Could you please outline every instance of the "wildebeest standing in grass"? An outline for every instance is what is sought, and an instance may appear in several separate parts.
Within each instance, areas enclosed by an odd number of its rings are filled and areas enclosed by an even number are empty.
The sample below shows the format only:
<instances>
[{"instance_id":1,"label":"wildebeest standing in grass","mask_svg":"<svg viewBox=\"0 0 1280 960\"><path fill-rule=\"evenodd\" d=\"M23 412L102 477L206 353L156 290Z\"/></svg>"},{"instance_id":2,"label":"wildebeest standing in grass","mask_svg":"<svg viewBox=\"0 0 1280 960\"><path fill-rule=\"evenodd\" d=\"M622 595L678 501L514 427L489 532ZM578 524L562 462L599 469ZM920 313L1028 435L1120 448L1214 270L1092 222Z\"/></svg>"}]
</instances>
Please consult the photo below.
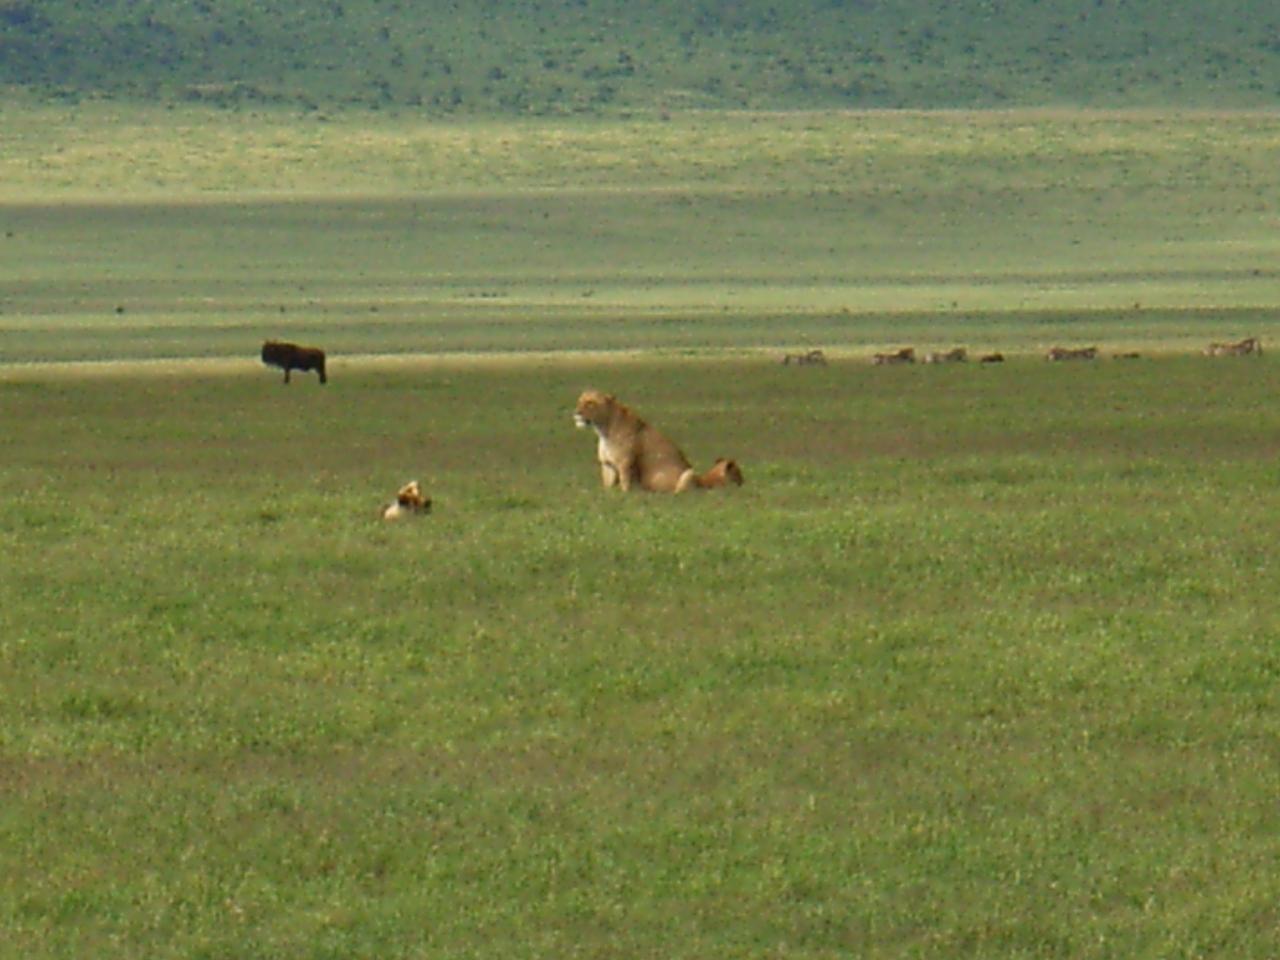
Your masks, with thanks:
<instances>
[{"instance_id":1,"label":"wildebeest standing in grass","mask_svg":"<svg viewBox=\"0 0 1280 960\"><path fill-rule=\"evenodd\" d=\"M284 383L289 383L292 370L317 372L320 384L327 383L324 351L317 348L300 346L290 342L267 340L262 346L261 357L263 364L279 367L284 370Z\"/></svg>"}]
</instances>

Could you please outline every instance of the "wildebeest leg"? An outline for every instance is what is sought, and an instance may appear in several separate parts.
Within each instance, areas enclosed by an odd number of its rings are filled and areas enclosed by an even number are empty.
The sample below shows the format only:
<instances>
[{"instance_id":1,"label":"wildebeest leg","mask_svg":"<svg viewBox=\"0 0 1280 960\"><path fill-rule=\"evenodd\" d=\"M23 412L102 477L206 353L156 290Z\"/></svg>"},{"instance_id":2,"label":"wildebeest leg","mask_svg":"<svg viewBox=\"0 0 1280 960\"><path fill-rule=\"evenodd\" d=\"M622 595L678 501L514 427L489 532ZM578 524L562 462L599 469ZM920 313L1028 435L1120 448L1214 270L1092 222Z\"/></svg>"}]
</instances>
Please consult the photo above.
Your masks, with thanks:
<instances>
[{"instance_id":1,"label":"wildebeest leg","mask_svg":"<svg viewBox=\"0 0 1280 960\"><path fill-rule=\"evenodd\" d=\"M286 385L290 383L290 375L291 371L289 367L286 366L284 369L284 376L283 381Z\"/></svg>"}]
</instances>

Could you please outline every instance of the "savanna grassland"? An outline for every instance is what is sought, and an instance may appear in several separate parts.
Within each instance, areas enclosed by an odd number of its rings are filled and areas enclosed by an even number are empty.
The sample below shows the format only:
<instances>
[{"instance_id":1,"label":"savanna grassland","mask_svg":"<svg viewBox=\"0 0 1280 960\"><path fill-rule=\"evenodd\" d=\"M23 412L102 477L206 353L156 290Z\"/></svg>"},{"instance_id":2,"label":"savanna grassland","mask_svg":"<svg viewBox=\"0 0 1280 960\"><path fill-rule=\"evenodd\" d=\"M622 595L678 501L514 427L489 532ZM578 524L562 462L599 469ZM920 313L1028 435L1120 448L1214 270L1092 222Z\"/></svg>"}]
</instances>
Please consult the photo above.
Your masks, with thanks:
<instances>
[{"instance_id":1,"label":"savanna grassland","mask_svg":"<svg viewBox=\"0 0 1280 960\"><path fill-rule=\"evenodd\" d=\"M898 340L1038 351L1062 339L1151 348L1196 351L1209 339L1267 333L1280 295L1278 212L1280 123L1272 114L1029 112L735 114L691 113L668 120L438 122L343 113L323 121L279 112L240 117L206 109L127 108L98 102L77 107L12 106L0 114L8 137L0 160L1 330L0 359L12 361L247 355L263 335L317 336L338 353L781 347L798 342L857 351Z\"/></svg>"},{"instance_id":2,"label":"savanna grassland","mask_svg":"<svg viewBox=\"0 0 1280 960\"><path fill-rule=\"evenodd\" d=\"M7 107L0 178L0 860L0 952L23 957L1274 957L1280 918L1276 558L1278 381L1272 357L1209 360L1197 352L1210 339L1275 338L1278 121L1269 115L1076 112L674 115L669 120L424 122L401 117L250 115L89 105ZM592 436L571 427L572 399L588 384L613 390L673 436L699 466L727 454L744 464L743 489L681 499L600 491ZM287 389L254 359L261 338L278 333L330 349L331 383L300 375ZM870 350L905 344L1005 351L1000 366L870 367ZM436 498L432 516L400 526L376 521L377 506L411 476ZM1049 344L1102 346L1097 363L1045 364ZM779 355L805 346L827 349L828 367L781 367Z\"/></svg>"},{"instance_id":3,"label":"savanna grassland","mask_svg":"<svg viewBox=\"0 0 1280 960\"><path fill-rule=\"evenodd\" d=\"M338 370L327 388L261 374L44 375L6 379L2 603L4 808L0 905L13 956L723 956L1271 956L1276 943L1277 741L1275 377L1270 363L1181 358L1071 367L1014 361L1001 368L789 368L748 360L592 362ZM749 484L731 495L681 499L610 496L596 488L592 438L571 428L571 397L586 383L608 383L673 433L700 464L723 452L744 462ZM378 502L408 475L421 476L437 501L430 519L394 527L374 520Z\"/></svg>"}]
</instances>

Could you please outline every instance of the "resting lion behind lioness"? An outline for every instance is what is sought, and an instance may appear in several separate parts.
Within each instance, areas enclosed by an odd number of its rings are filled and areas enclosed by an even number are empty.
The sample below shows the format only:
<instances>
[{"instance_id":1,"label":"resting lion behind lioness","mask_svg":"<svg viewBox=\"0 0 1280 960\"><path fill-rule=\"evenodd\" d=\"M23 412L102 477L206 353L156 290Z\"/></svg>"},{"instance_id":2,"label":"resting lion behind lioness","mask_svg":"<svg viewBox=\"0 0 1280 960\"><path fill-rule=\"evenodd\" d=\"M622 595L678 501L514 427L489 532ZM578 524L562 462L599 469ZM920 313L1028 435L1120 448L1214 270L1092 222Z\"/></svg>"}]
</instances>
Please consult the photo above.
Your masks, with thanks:
<instances>
[{"instance_id":1,"label":"resting lion behind lioness","mask_svg":"<svg viewBox=\"0 0 1280 960\"><path fill-rule=\"evenodd\" d=\"M580 428L594 428L598 438L597 454L603 485L607 488L617 486L626 491L636 488L657 492L678 492L743 484L743 474L736 462L722 458L706 473L697 475L680 449L662 433L642 419L612 395L589 389L579 397L574 414L575 424Z\"/></svg>"},{"instance_id":2,"label":"resting lion behind lioness","mask_svg":"<svg viewBox=\"0 0 1280 960\"><path fill-rule=\"evenodd\" d=\"M723 458L717 458L710 469L696 478L695 484L698 488L707 489L732 485L741 486L744 482L744 477L740 467L734 460Z\"/></svg>"}]
</instances>

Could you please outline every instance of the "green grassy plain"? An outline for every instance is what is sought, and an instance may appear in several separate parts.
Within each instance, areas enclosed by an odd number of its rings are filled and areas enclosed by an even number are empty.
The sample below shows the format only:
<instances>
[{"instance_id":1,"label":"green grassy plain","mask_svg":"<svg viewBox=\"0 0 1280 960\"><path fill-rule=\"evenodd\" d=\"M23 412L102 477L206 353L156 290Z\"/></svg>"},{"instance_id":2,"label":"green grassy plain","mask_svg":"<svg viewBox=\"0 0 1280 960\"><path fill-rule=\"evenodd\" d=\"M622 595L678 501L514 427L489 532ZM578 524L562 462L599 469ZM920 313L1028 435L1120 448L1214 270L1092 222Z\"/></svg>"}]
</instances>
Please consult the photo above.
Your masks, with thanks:
<instances>
[{"instance_id":1,"label":"green grassy plain","mask_svg":"<svg viewBox=\"0 0 1280 960\"><path fill-rule=\"evenodd\" d=\"M799 370L753 359L431 364L338 372L326 389L305 380L285 389L267 372L79 376L44 372L0 383L7 444L0 486L3 784L0 914L14 956L794 956L1271 957L1276 944L1277 768L1276 435L1273 363L1173 358L1125 363L898 369L845 365ZM593 437L571 428L571 402L585 383L613 387L678 439L700 464L727 453L746 465L743 490L683 499L612 495L597 489ZM391 528L374 519L380 499L418 475L437 500L431 518Z\"/></svg>"},{"instance_id":2,"label":"green grassy plain","mask_svg":"<svg viewBox=\"0 0 1280 960\"><path fill-rule=\"evenodd\" d=\"M0 955L28 957L1274 957L1280 924L1276 533L1279 426L1274 359L1203 359L1205 340L1275 334L1276 121L1268 116L1062 113L677 116L668 123L419 125L345 116L324 123L265 113L232 127L201 111L170 113L170 126L94 104L8 113L0 174L0 764ZM700 466L723 454L742 462L748 485L722 496L627 497L598 489L592 435L571 428L571 403L584 386L612 389L669 433ZM305 375L287 389L255 360L259 339L276 333L324 344L334 357L328 387ZM905 344L1006 350L1001 366L870 367L870 349ZM419 523L380 524L376 509L409 477L420 477L437 507ZM1101 344L1096 364L1047 364L1035 355L1051 342ZM829 367L781 367L780 351L825 347Z\"/></svg>"}]
</instances>

